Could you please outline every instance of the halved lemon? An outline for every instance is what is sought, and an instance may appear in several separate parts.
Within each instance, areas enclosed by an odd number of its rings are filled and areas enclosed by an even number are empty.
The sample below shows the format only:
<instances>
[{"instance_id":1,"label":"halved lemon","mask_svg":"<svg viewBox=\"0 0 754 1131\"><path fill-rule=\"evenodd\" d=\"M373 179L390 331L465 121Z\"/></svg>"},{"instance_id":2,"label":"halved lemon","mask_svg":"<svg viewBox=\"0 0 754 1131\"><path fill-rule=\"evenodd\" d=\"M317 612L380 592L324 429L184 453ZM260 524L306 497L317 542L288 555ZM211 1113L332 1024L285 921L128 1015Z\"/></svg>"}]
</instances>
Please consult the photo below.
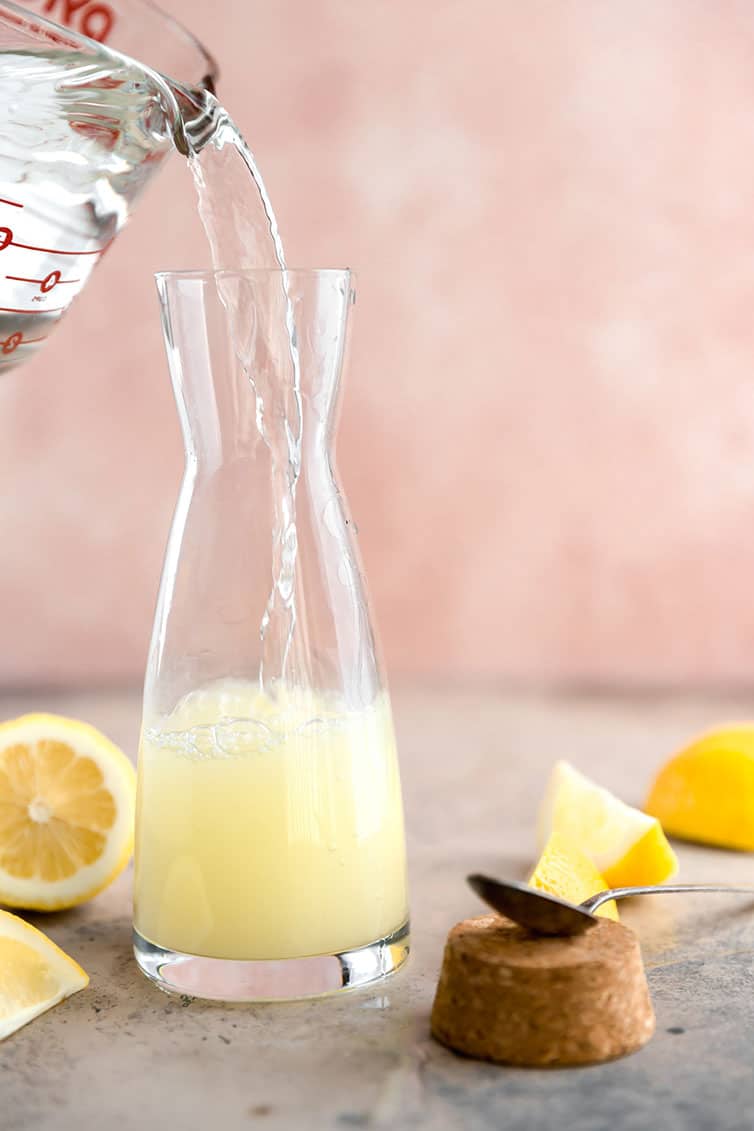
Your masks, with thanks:
<instances>
[{"instance_id":1,"label":"halved lemon","mask_svg":"<svg viewBox=\"0 0 754 1131\"><path fill-rule=\"evenodd\" d=\"M44 934L17 916L0 910L0 1041L40 1014L88 985L89 979L83 969Z\"/></svg>"},{"instance_id":2,"label":"halved lemon","mask_svg":"<svg viewBox=\"0 0 754 1131\"><path fill-rule=\"evenodd\" d=\"M747 851L754 851L754 725L743 723L718 728L699 737L667 762L660 770L652 786L646 805L647 811L660 820L670 835L684 839Z\"/></svg>"},{"instance_id":3,"label":"halved lemon","mask_svg":"<svg viewBox=\"0 0 754 1131\"><path fill-rule=\"evenodd\" d=\"M609 887L660 884L674 875L678 868L677 858L669 844L659 820L622 802L607 790L597 785L564 761L559 761L553 769L539 813L538 830L540 846L544 844L554 830L561 832L586 855L591 859Z\"/></svg>"},{"instance_id":4,"label":"halved lemon","mask_svg":"<svg viewBox=\"0 0 754 1131\"><path fill-rule=\"evenodd\" d=\"M541 856L528 882L531 886L574 903L579 904L590 896L606 890L610 886L589 858L564 834L554 831L548 840ZM615 901L611 900L599 907L595 914L617 920L619 917Z\"/></svg>"},{"instance_id":5,"label":"halved lemon","mask_svg":"<svg viewBox=\"0 0 754 1131\"><path fill-rule=\"evenodd\" d=\"M89 724L53 715L33 714L0 724L0 904L43 911L62 909L84 902L111 883L127 864L133 848L135 784L135 769L120 749Z\"/></svg>"}]
</instances>

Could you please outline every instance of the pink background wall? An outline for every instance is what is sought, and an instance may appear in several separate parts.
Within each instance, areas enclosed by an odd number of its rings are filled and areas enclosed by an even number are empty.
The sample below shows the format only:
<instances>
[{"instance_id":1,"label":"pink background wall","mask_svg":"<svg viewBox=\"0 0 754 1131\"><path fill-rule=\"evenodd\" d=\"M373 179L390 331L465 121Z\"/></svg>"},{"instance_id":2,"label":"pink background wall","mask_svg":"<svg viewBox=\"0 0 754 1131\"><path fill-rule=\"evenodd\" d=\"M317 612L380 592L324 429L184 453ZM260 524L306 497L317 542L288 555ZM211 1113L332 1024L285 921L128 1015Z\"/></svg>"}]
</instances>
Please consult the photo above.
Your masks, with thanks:
<instances>
[{"instance_id":1,"label":"pink background wall","mask_svg":"<svg viewBox=\"0 0 754 1131\"><path fill-rule=\"evenodd\" d=\"M423 677L650 683L749 681L754 673L754 10L746 0L526 0L381 0L163 1L212 47L223 68L221 94L255 149L276 206L292 264L353 266L360 274L360 297L339 450L341 470L356 519L391 674ZM138 680L143 666L160 563L181 465L180 443L161 345L151 271L204 263L188 173L175 158L41 357L0 384L1 681L7 683Z\"/></svg>"}]
</instances>

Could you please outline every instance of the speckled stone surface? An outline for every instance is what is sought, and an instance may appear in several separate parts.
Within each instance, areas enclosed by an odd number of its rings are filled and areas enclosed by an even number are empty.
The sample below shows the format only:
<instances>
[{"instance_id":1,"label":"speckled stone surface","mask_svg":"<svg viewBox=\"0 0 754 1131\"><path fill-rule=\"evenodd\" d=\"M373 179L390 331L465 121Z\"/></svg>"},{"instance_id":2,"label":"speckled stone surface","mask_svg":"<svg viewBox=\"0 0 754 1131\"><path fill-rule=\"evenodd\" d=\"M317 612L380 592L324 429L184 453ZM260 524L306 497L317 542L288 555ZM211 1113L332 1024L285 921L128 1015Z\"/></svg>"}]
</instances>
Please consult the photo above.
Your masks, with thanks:
<instances>
[{"instance_id":1,"label":"speckled stone surface","mask_svg":"<svg viewBox=\"0 0 754 1131\"><path fill-rule=\"evenodd\" d=\"M567 757L630 800L639 802L655 765L700 726L754 714L754 701L547 697L428 691L394 695L403 767L411 858L414 953L407 969L378 989L314 1003L229 1008L163 996L138 974L130 950L130 873L84 909L35 919L91 973L91 987L0 1044L0 1127L2 1131L203 1130L259 1128L280 1131L361 1128L535 1131L553 1127L583 1131L749 1131L754 1124L754 905L744 898L668 896L626 908L623 919L640 933L657 1017L657 1035L641 1052L599 1067L555 1071L510 1069L462 1059L429 1039L428 1020L446 932L452 924L483 909L462 881L470 869L521 877L533 856L533 816L545 774L555 757ZM41 707L85 716L134 753L138 724L138 698L125 695L0 698L0 716ZM754 880L754 858L682 846L682 875L686 880Z\"/></svg>"}]
</instances>

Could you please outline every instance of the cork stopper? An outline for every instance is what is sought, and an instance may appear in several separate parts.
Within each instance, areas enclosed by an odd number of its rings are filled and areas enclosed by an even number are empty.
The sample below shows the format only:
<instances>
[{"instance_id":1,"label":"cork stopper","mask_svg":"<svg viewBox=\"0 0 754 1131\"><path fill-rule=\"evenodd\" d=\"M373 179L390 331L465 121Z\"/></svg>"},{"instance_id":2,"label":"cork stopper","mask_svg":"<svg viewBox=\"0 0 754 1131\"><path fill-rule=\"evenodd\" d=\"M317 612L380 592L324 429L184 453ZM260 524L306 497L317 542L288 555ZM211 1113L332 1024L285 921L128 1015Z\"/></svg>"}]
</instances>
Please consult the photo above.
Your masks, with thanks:
<instances>
[{"instance_id":1,"label":"cork stopper","mask_svg":"<svg viewBox=\"0 0 754 1131\"><path fill-rule=\"evenodd\" d=\"M655 1023L637 936L622 924L604 918L582 935L565 938L537 936L499 916L491 915L459 922L449 933L431 1018L432 1033L441 1043L472 1057L521 1066L561 1066L597 1063L625 1055L642 1047L652 1037Z\"/></svg>"}]
</instances>

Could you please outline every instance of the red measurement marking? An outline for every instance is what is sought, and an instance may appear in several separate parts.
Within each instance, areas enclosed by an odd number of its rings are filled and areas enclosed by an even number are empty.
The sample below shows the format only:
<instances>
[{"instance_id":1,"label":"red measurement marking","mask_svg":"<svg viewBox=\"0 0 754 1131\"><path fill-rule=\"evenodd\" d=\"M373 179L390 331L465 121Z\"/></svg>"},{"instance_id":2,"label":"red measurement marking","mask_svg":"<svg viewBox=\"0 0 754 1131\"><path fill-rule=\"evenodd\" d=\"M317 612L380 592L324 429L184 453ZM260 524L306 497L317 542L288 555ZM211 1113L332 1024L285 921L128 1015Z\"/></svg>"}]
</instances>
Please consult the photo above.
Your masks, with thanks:
<instances>
[{"instance_id":1,"label":"red measurement marking","mask_svg":"<svg viewBox=\"0 0 754 1131\"><path fill-rule=\"evenodd\" d=\"M23 244L15 241L13 230L5 226L0 226L0 253L10 245L23 249L48 254L63 256L101 255L109 247L112 240L101 248L92 250L68 250L54 249Z\"/></svg>"},{"instance_id":2,"label":"red measurement marking","mask_svg":"<svg viewBox=\"0 0 754 1131\"><path fill-rule=\"evenodd\" d=\"M80 279L61 279L59 271L56 270L51 272L43 279L25 277L9 276L4 277L8 280L25 282L39 286L42 293L49 293L57 284L75 284L80 282Z\"/></svg>"},{"instance_id":3,"label":"red measurement marking","mask_svg":"<svg viewBox=\"0 0 754 1131\"><path fill-rule=\"evenodd\" d=\"M23 336L21 332L15 332L9 336L0 343L0 348L5 355L13 353L16 349L23 341Z\"/></svg>"},{"instance_id":4,"label":"red measurement marking","mask_svg":"<svg viewBox=\"0 0 754 1131\"><path fill-rule=\"evenodd\" d=\"M71 129L82 136L97 143L108 150L112 150L117 144L122 132L114 125L107 125L102 122L83 122L70 120L68 124ZM112 122L116 119L105 119Z\"/></svg>"},{"instance_id":5,"label":"red measurement marking","mask_svg":"<svg viewBox=\"0 0 754 1131\"><path fill-rule=\"evenodd\" d=\"M24 309L0 307L0 312L7 312L21 314L33 314L35 315L57 313L63 311L66 307L54 308L46 308Z\"/></svg>"},{"instance_id":6,"label":"red measurement marking","mask_svg":"<svg viewBox=\"0 0 754 1131\"><path fill-rule=\"evenodd\" d=\"M74 50L80 50L80 44L49 29L36 22L15 15L9 10L4 10L3 15L4 22L10 22L37 37L41 36L57 44L61 44Z\"/></svg>"},{"instance_id":7,"label":"red measurement marking","mask_svg":"<svg viewBox=\"0 0 754 1131\"><path fill-rule=\"evenodd\" d=\"M3 204L19 208L23 208L25 206L21 203L2 198L0 198L0 204Z\"/></svg>"},{"instance_id":8,"label":"red measurement marking","mask_svg":"<svg viewBox=\"0 0 754 1131\"><path fill-rule=\"evenodd\" d=\"M117 79L111 76L105 76L97 80L87 83L87 88L92 88L108 90L118 89L124 85L123 80L121 79Z\"/></svg>"},{"instance_id":9,"label":"red measurement marking","mask_svg":"<svg viewBox=\"0 0 754 1131\"><path fill-rule=\"evenodd\" d=\"M33 339L24 339L20 332L16 332L3 341L0 341L0 355L6 355L6 357L0 356L0 364L8 363L11 359L7 355L12 354L20 345L35 344L46 340L46 336L40 337Z\"/></svg>"},{"instance_id":10,"label":"red measurement marking","mask_svg":"<svg viewBox=\"0 0 754 1131\"><path fill-rule=\"evenodd\" d=\"M63 279L59 278L53 283L45 289L44 284L50 281L51 276L48 276L44 281L42 285L42 289L44 292L51 290L53 285L62 284L60 285L71 284L76 284L82 281L79 279ZM52 272L51 275L60 274L57 272Z\"/></svg>"},{"instance_id":11,"label":"red measurement marking","mask_svg":"<svg viewBox=\"0 0 754 1131\"><path fill-rule=\"evenodd\" d=\"M63 23L100 42L105 42L116 21L116 14L108 4L96 2L91 4L88 0L46 0L44 11L57 21ZM84 10L74 21L74 15L82 9Z\"/></svg>"},{"instance_id":12,"label":"red measurement marking","mask_svg":"<svg viewBox=\"0 0 754 1131\"><path fill-rule=\"evenodd\" d=\"M49 254L71 256L94 255L100 255L110 246L108 244L101 248L88 251L52 249L19 243L13 240L8 241L18 248ZM0 252L9 244L2 242L3 238L2 233L7 230L0 227Z\"/></svg>"}]
</instances>

